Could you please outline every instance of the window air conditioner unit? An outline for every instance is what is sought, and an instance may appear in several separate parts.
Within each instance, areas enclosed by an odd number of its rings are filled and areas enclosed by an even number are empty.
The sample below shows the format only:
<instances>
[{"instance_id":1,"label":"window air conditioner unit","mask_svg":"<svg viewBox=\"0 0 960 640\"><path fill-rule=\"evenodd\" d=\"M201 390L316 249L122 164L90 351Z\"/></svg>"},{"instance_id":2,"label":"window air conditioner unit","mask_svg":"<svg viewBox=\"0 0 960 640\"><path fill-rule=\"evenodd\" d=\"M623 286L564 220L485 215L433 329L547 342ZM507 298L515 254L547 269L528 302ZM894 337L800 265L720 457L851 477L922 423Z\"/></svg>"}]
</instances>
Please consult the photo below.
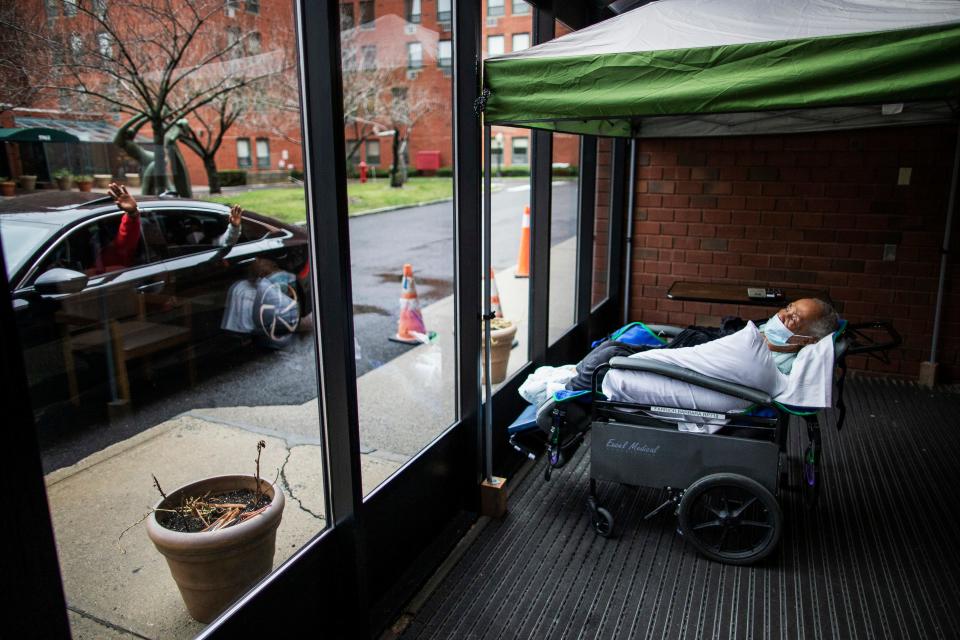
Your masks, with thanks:
<instances>
[{"instance_id":1,"label":"window air conditioner unit","mask_svg":"<svg viewBox=\"0 0 960 640\"><path fill-rule=\"evenodd\" d=\"M418 72L417 70L409 69L411 70L407 70L406 76L407 80L416 80L418 76Z\"/></svg>"},{"instance_id":2,"label":"window air conditioner unit","mask_svg":"<svg viewBox=\"0 0 960 640\"><path fill-rule=\"evenodd\" d=\"M496 27L498 23L498 21L497 17L488 17L486 20L486 26L489 27Z\"/></svg>"},{"instance_id":3,"label":"window air conditioner unit","mask_svg":"<svg viewBox=\"0 0 960 640\"><path fill-rule=\"evenodd\" d=\"M407 23L404 27L404 31L405 35L414 35L416 32L416 25L412 23Z\"/></svg>"}]
</instances>

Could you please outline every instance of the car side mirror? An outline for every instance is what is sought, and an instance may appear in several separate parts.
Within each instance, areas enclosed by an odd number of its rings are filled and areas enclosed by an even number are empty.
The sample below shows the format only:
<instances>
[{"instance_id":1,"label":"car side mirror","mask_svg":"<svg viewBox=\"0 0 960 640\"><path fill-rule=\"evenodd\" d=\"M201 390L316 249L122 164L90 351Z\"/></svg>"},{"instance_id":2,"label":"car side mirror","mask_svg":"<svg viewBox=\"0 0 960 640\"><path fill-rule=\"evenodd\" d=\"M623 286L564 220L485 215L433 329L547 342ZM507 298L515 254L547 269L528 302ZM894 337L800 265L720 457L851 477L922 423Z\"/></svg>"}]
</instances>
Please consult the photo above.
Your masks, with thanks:
<instances>
[{"instance_id":1,"label":"car side mirror","mask_svg":"<svg viewBox=\"0 0 960 640\"><path fill-rule=\"evenodd\" d=\"M80 292L87 286L88 277L80 272L63 268L54 268L46 271L37 278L34 283L35 290L41 295L71 294Z\"/></svg>"}]
</instances>

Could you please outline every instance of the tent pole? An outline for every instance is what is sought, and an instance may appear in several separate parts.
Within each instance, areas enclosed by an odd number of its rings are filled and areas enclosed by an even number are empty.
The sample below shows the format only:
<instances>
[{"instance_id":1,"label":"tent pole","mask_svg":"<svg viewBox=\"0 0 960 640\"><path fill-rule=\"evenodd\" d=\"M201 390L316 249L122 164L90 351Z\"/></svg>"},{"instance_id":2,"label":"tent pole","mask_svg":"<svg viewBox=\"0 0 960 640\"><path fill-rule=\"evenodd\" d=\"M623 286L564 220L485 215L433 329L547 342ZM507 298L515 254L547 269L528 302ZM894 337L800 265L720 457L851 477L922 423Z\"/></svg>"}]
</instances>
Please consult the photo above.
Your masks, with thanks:
<instances>
[{"instance_id":1,"label":"tent pole","mask_svg":"<svg viewBox=\"0 0 960 640\"><path fill-rule=\"evenodd\" d=\"M626 243L625 252L625 273L623 294L624 298L622 320L621 325L627 324L629 320L631 289L632 255L632 241L634 213L636 169L636 138L631 138L629 144L630 153L628 186Z\"/></svg>"},{"instance_id":2,"label":"tent pole","mask_svg":"<svg viewBox=\"0 0 960 640\"><path fill-rule=\"evenodd\" d=\"M483 292L484 346L484 373L485 401L483 405L484 431L484 450L485 478L488 483L493 483L493 467L492 463L493 447L492 420L491 348L491 215L492 193L491 162L492 158L491 145L491 126L484 125L484 151L483 224L482 228L483 244L482 266L483 272Z\"/></svg>"},{"instance_id":3,"label":"tent pole","mask_svg":"<svg viewBox=\"0 0 960 640\"><path fill-rule=\"evenodd\" d=\"M930 363L936 363L942 308L949 251L950 247L952 220L955 207L958 178L958 172L960 172L960 125L958 127L953 170L947 208L946 222L942 248L938 289L935 310L931 350Z\"/></svg>"}]
</instances>

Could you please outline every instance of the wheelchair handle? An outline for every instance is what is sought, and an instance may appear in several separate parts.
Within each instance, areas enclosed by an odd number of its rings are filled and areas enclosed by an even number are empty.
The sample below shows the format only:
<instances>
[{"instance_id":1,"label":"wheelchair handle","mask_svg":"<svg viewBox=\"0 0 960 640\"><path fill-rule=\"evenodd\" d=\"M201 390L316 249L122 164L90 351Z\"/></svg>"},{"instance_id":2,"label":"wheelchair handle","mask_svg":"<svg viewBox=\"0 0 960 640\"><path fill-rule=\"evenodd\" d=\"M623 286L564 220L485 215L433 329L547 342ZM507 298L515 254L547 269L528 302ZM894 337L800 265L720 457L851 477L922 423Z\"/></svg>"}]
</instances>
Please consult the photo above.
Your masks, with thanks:
<instances>
[{"instance_id":1,"label":"wheelchair handle","mask_svg":"<svg viewBox=\"0 0 960 640\"><path fill-rule=\"evenodd\" d=\"M898 347L903 343L900 335L894 328L890 322L884 321L871 321L847 325L847 329L853 342L846 351L846 355L852 355L873 353ZM871 339L858 332L865 329L878 329L884 331L887 335L885 340L881 342L869 342L865 344L858 343L857 338Z\"/></svg>"}]
</instances>

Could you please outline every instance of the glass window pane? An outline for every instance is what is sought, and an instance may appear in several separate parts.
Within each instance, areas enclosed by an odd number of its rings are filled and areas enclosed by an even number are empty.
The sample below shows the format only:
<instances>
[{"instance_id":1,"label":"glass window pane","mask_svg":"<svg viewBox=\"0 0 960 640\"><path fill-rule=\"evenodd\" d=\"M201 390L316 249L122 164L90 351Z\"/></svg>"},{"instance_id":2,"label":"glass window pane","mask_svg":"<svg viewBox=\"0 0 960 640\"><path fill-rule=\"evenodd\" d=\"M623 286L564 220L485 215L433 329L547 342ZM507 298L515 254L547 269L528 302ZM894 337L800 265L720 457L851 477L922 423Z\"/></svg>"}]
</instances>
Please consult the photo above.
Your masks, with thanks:
<instances>
[{"instance_id":1,"label":"glass window pane","mask_svg":"<svg viewBox=\"0 0 960 640\"><path fill-rule=\"evenodd\" d=\"M351 29L355 26L354 9L354 4L351 2L342 2L340 6L341 22L341 30Z\"/></svg>"},{"instance_id":2,"label":"glass window pane","mask_svg":"<svg viewBox=\"0 0 960 640\"><path fill-rule=\"evenodd\" d=\"M524 0L512 0L512 11L513 15L525 15L529 14L531 8L529 4Z\"/></svg>"},{"instance_id":3,"label":"glass window pane","mask_svg":"<svg viewBox=\"0 0 960 640\"><path fill-rule=\"evenodd\" d=\"M507 362L507 380L529 362L529 344L530 246L532 228L529 207L531 201L529 167L530 130L497 126L492 128L491 156L492 164L491 170L493 183L491 217L491 259L502 315L518 326ZM507 32L530 33L532 26L532 17L499 22ZM497 55L504 52L505 35L491 34L486 42L486 56ZM495 383L494 390L501 384Z\"/></svg>"},{"instance_id":4,"label":"glass window pane","mask_svg":"<svg viewBox=\"0 0 960 640\"><path fill-rule=\"evenodd\" d=\"M593 253L594 259L592 273L592 283L591 306L595 307L607 298L609 285L608 278L609 271L610 243L609 229L610 215L610 174L612 146L612 138L600 138L598 142L597 155L595 209L595 216L593 238Z\"/></svg>"},{"instance_id":5,"label":"glass window pane","mask_svg":"<svg viewBox=\"0 0 960 640\"><path fill-rule=\"evenodd\" d=\"M438 44L438 66L448 68L452 66L452 42L449 40L441 40Z\"/></svg>"},{"instance_id":6,"label":"glass window pane","mask_svg":"<svg viewBox=\"0 0 960 640\"><path fill-rule=\"evenodd\" d=\"M237 166L241 168L246 168L251 166L250 149L250 141L246 138L238 138L236 142Z\"/></svg>"},{"instance_id":7,"label":"glass window pane","mask_svg":"<svg viewBox=\"0 0 960 640\"><path fill-rule=\"evenodd\" d=\"M269 169L271 165L270 160L270 154L269 139L265 138L258 138L256 142L257 163L258 169Z\"/></svg>"},{"instance_id":8,"label":"glass window pane","mask_svg":"<svg viewBox=\"0 0 960 640\"><path fill-rule=\"evenodd\" d=\"M550 251L550 279L548 335L548 344L552 344L577 323L577 262L579 191L578 168L580 137L575 135L557 133L552 135L552 169ZM570 32L569 28L555 20L555 32L558 37Z\"/></svg>"},{"instance_id":9,"label":"glass window pane","mask_svg":"<svg viewBox=\"0 0 960 640\"><path fill-rule=\"evenodd\" d=\"M518 33L512 35L512 51L520 51L530 47L530 38L529 33Z\"/></svg>"},{"instance_id":10,"label":"glass window pane","mask_svg":"<svg viewBox=\"0 0 960 640\"><path fill-rule=\"evenodd\" d=\"M360 24L365 28L372 28L372 24L375 19L375 5L373 0L360 0L359 4L360 14Z\"/></svg>"},{"instance_id":11,"label":"glass window pane","mask_svg":"<svg viewBox=\"0 0 960 640\"><path fill-rule=\"evenodd\" d=\"M60 64L73 65L72 45L82 50L83 82L104 92L115 90L136 107L119 111L68 84L52 94L53 106L62 101L64 114L87 114L76 126L90 134L71 144L5 145L17 157L17 172L49 184L65 173L123 180L137 205L124 199L125 213L110 201L73 210L87 195L62 191L56 213L27 214L22 229L5 215L0 222L16 318L66 596L74 637L130 636L183 639L201 635L206 625L192 617L166 560L148 536L148 529L187 528L196 539L240 535L253 524L277 522L276 542L260 572L225 596L225 608L327 527L323 440L318 404L311 255L303 188L289 183L291 174L302 179L303 151L312 141L302 139L294 16L289 3L218 0L195 16L180 3L59 0L46 5L61 15L64 54ZM130 82L117 80L120 65L93 63L132 50L140 72L149 80L154 107L170 114L163 155L154 145L151 127L128 115L146 108ZM197 29L180 58L170 56L172 41L156 40L158 25L176 24L182 33ZM216 487L180 488L209 478L238 474L246 479ZM33 22L46 25L44 2L20 3ZM42 193L4 203L43 212ZM189 149L175 120L184 117L196 135ZM180 512L182 498L196 501L197 512ZM179 82L163 93L163 69ZM122 150L110 142L118 130L128 142ZM272 520L282 495L286 504L280 520ZM201 573L220 576L223 560ZM213 507L215 501L245 505L238 509ZM189 92L195 108L180 114ZM33 214L43 218L42 231L30 224ZM182 197L155 197L172 188ZM319 158L329 167L343 159Z\"/></svg>"},{"instance_id":12,"label":"glass window pane","mask_svg":"<svg viewBox=\"0 0 960 640\"><path fill-rule=\"evenodd\" d=\"M443 22L447 22L452 19L451 0L437 0L437 20Z\"/></svg>"},{"instance_id":13,"label":"glass window pane","mask_svg":"<svg viewBox=\"0 0 960 640\"><path fill-rule=\"evenodd\" d=\"M364 495L368 494L455 422L456 367L453 304L454 268L452 181L452 79L446 70L452 62L451 33L440 28L432 18L432 3L378 3L376 19L369 30L342 30L341 52L365 51L362 69L343 68L345 135L350 172L349 193L354 326L357 339L357 380ZM409 24L411 14L428 8L419 25ZM349 154L362 147L365 167ZM450 3L437 3L438 14L450 10ZM404 279L405 265L410 265L411 278ZM377 210L376 215L358 215Z\"/></svg>"},{"instance_id":14,"label":"glass window pane","mask_svg":"<svg viewBox=\"0 0 960 640\"><path fill-rule=\"evenodd\" d=\"M578 198L578 181L579 137L567 134L553 134L550 252L550 294L548 340L551 344L564 335L576 322Z\"/></svg>"},{"instance_id":15,"label":"glass window pane","mask_svg":"<svg viewBox=\"0 0 960 640\"><path fill-rule=\"evenodd\" d=\"M487 41L487 56L493 56L502 55L504 52L504 36L500 35L488 36Z\"/></svg>"},{"instance_id":16,"label":"glass window pane","mask_svg":"<svg viewBox=\"0 0 960 640\"><path fill-rule=\"evenodd\" d=\"M504 15L504 0L487 0L487 15L491 17Z\"/></svg>"}]
</instances>

